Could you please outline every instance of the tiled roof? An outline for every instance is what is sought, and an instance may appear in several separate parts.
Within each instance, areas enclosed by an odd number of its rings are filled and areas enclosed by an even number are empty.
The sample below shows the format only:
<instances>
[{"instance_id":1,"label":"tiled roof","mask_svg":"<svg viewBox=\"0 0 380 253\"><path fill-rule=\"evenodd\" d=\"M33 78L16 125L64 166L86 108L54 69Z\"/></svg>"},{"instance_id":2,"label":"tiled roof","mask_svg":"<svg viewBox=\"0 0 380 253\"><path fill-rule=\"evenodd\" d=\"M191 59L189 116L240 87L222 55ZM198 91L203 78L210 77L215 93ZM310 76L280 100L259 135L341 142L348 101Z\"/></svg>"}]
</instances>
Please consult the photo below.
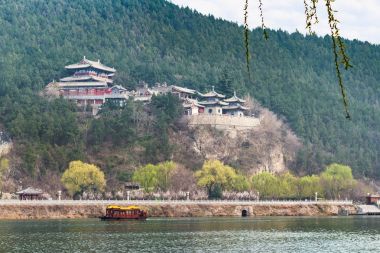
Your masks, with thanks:
<instances>
[{"instance_id":1,"label":"tiled roof","mask_svg":"<svg viewBox=\"0 0 380 253\"><path fill-rule=\"evenodd\" d=\"M110 88L112 89L116 89L124 91L127 91L127 89L119 85L115 85Z\"/></svg>"},{"instance_id":2,"label":"tiled roof","mask_svg":"<svg viewBox=\"0 0 380 253\"><path fill-rule=\"evenodd\" d=\"M194 106L203 108L206 107L200 104L199 103L197 100L193 99L185 99L184 103L183 104L184 107L190 107L194 105Z\"/></svg>"},{"instance_id":3,"label":"tiled roof","mask_svg":"<svg viewBox=\"0 0 380 253\"><path fill-rule=\"evenodd\" d=\"M34 195L36 194L40 194L44 193L39 189L37 189L30 187L29 187L25 189L17 192L15 193L19 195L24 194L30 194Z\"/></svg>"},{"instance_id":4,"label":"tiled roof","mask_svg":"<svg viewBox=\"0 0 380 253\"><path fill-rule=\"evenodd\" d=\"M225 98L225 96L219 93L218 93L214 90L214 86L212 86L212 91L208 92L204 94L203 94L199 92L197 92L201 97L208 98L216 97L219 98Z\"/></svg>"},{"instance_id":5,"label":"tiled roof","mask_svg":"<svg viewBox=\"0 0 380 253\"><path fill-rule=\"evenodd\" d=\"M186 88L173 85L170 87L172 87L172 91L177 91L185 93L195 94L196 91L191 89Z\"/></svg>"},{"instance_id":6,"label":"tiled roof","mask_svg":"<svg viewBox=\"0 0 380 253\"><path fill-rule=\"evenodd\" d=\"M234 94L231 98L225 99L224 100L225 102L230 103L237 102L241 103L245 103L246 101L236 96L236 92L234 92Z\"/></svg>"},{"instance_id":7,"label":"tiled roof","mask_svg":"<svg viewBox=\"0 0 380 253\"><path fill-rule=\"evenodd\" d=\"M93 61L89 60L84 57L82 61L78 63L65 66L66 69L81 69L90 67L112 73L116 72L117 71L113 68L103 65L99 60L97 61Z\"/></svg>"},{"instance_id":8,"label":"tiled roof","mask_svg":"<svg viewBox=\"0 0 380 253\"><path fill-rule=\"evenodd\" d=\"M112 83L113 81L111 79L97 76L69 76L71 77L66 77L59 80L62 82L69 82L82 81L91 80L103 82Z\"/></svg>"},{"instance_id":9,"label":"tiled roof","mask_svg":"<svg viewBox=\"0 0 380 253\"><path fill-rule=\"evenodd\" d=\"M200 101L199 103L201 105L208 106L217 105L226 106L229 104L222 101Z\"/></svg>"},{"instance_id":10,"label":"tiled roof","mask_svg":"<svg viewBox=\"0 0 380 253\"><path fill-rule=\"evenodd\" d=\"M221 108L224 110L239 110L237 109L244 110L250 110L248 109L250 108L239 105L234 105L230 106L225 106Z\"/></svg>"}]
</instances>

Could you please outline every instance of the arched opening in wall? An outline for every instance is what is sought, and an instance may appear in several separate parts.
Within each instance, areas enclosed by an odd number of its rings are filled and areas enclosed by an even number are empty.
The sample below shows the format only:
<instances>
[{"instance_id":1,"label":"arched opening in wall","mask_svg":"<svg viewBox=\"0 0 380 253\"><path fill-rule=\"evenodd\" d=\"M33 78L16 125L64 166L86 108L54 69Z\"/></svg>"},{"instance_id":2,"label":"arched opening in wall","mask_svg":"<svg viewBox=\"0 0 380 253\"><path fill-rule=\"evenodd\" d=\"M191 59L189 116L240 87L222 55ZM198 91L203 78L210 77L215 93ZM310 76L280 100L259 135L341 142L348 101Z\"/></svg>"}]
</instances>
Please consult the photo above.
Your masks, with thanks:
<instances>
[{"instance_id":1,"label":"arched opening in wall","mask_svg":"<svg viewBox=\"0 0 380 253\"><path fill-rule=\"evenodd\" d=\"M242 217L247 217L248 215L248 210L244 209L242 211Z\"/></svg>"}]
</instances>

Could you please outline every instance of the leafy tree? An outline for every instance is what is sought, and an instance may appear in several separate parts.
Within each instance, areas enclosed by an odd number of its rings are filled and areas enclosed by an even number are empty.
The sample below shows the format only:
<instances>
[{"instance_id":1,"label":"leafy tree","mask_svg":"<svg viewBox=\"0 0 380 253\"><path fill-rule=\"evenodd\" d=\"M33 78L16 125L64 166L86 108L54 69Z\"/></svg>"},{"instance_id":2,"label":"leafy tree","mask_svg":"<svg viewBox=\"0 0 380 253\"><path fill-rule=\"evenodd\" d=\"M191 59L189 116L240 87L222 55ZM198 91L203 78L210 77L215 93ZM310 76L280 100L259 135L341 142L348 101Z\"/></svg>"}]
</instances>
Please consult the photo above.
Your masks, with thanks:
<instances>
[{"instance_id":1,"label":"leafy tree","mask_svg":"<svg viewBox=\"0 0 380 253\"><path fill-rule=\"evenodd\" d=\"M165 161L167 162L164 162L157 164L157 187L162 190L164 191L168 190L171 184L171 176L177 166L174 162L170 161Z\"/></svg>"},{"instance_id":2,"label":"leafy tree","mask_svg":"<svg viewBox=\"0 0 380 253\"><path fill-rule=\"evenodd\" d=\"M286 198L295 198L297 195L298 197L298 189L299 179L293 175L289 172L286 172L278 177L279 183L279 197Z\"/></svg>"},{"instance_id":3,"label":"leafy tree","mask_svg":"<svg viewBox=\"0 0 380 253\"><path fill-rule=\"evenodd\" d=\"M194 174L197 179L197 184L202 187L205 187L208 193L209 197L221 198L221 192L226 189L231 189L234 187L232 182L236 179L237 175L235 171L232 167L225 165L221 162L217 160L207 160L203 165L201 170L199 170Z\"/></svg>"},{"instance_id":4,"label":"leafy tree","mask_svg":"<svg viewBox=\"0 0 380 253\"><path fill-rule=\"evenodd\" d=\"M153 130L153 137L150 142L146 143L146 154L148 159L155 162L162 160L167 160L171 159L172 150L173 148L169 141L169 134L168 132L170 127L183 113L183 108L181 103L178 97L170 93L169 94L158 96L153 96L152 100L149 107L155 117L154 125Z\"/></svg>"},{"instance_id":5,"label":"leafy tree","mask_svg":"<svg viewBox=\"0 0 380 253\"><path fill-rule=\"evenodd\" d=\"M151 164L146 165L137 169L134 173L132 179L136 182L140 183L144 190L148 192L154 190L161 190L165 191L168 190L171 184L171 174L173 173L177 166L174 162L170 161L159 163L155 165Z\"/></svg>"},{"instance_id":6,"label":"leafy tree","mask_svg":"<svg viewBox=\"0 0 380 253\"><path fill-rule=\"evenodd\" d=\"M319 196L323 196L323 189L321 185L320 178L321 177L314 175L310 175L312 176L305 176L300 178L299 183L299 196L302 197L313 198L314 196L317 191Z\"/></svg>"},{"instance_id":7,"label":"leafy tree","mask_svg":"<svg viewBox=\"0 0 380 253\"><path fill-rule=\"evenodd\" d=\"M250 184L248 180L244 175L239 175L239 174L235 177L233 178L232 183L231 189L235 191L241 192L246 191L250 189Z\"/></svg>"},{"instance_id":8,"label":"leafy tree","mask_svg":"<svg viewBox=\"0 0 380 253\"><path fill-rule=\"evenodd\" d=\"M274 175L268 172L262 172L257 174L252 177L252 187L259 192L260 196L260 198L264 199L273 198L279 196L279 191L280 186L279 183L279 179Z\"/></svg>"},{"instance_id":9,"label":"leafy tree","mask_svg":"<svg viewBox=\"0 0 380 253\"><path fill-rule=\"evenodd\" d=\"M9 168L9 160L6 158L4 158L0 157L0 192L1 190L1 189L3 181L3 175Z\"/></svg>"},{"instance_id":10,"label":"leafy tree","mask_svg":"<svg viewBox=\"0 0 380 253\"><path fill-rule=\"evenodd\" d=\"M327 198L339 199L345 195L347 196L349 192L353 187L356 183L353 177L351 167L344 165L335 163L326 167L325 171L321 175L321 182Z\"/></svg>"},{"instance_id":11,"label":"leafy tree","mask_svg":"<svg viewBox=\"0 0 380 253\"><path fill-rule=\"evenodd\" d=\"M149 105L154 115L157 115L159 119L162 119L167 124L173 123L176 120L183 114L183 109L182 104L178 97L179 96L173 95L175 94L168 93L168 94L156 96L153 96L150 105Z\"/></svg>"},{"instance_id":12,"label":"leafy tree","mask_svg":"<svg viewBox=\"0 0 380 253\"><path fill-rule=\"evenodd\" d=\"M227 71L229 70L225 69L223 71L220 79L218 84L219 90L222 94L226 95L226 97L230 97L233 96L234 92L234 89L232 80L230 75Z\"/></svg>"},{"instance_id":13,"label":"leafy tree","mask_svg":"<svg viewBox=\"0 0 380 253\"><path fill-rule=\"evenodd\" d=\"M101 193L104 189L106 184L104 173L97 167L95 165L84 163L80 161L73 161L69 163L69 167L63 174L61 180L65 187L71 195L75 198L80 196L86 191L90 191L95 192L100 191Z\"/></svg>"},{"instance_id":14,"label":"leafy tree","mask_svg":"<svg viewBox=\"0 0 380 253\"><path fill-rule=\"evenodd\" d=\"M133 177L132 176L133 181L137 182L143 187L146 192L149 192L153 190L157 185L158 184L157 179L157 167L152 164L148 164L144 166L139 168L134 172Z\"/></svg>"}]
</instances>

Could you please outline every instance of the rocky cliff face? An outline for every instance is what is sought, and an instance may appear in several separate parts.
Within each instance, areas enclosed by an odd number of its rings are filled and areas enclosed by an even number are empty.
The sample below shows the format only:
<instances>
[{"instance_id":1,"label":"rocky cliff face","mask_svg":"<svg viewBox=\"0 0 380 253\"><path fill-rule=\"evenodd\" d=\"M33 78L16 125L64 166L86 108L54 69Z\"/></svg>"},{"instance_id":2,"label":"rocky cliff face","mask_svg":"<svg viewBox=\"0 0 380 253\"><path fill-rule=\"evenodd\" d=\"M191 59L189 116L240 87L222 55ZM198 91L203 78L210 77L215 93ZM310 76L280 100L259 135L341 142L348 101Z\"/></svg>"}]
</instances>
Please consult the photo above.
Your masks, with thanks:
<instances>
[{"instance_id":1,"label":"rocky cliff face","mask_svg":"<svg viewBox=\"0 0 380 253\"><path fill-rule=\"evenodd\" d=\"M297 138L289 131L273 124L269 126L260 124L259 126L249 130L238 130L234 129L221 131L210 126L199 126L193 127L185 131L173 132L171 137L172 141L176 147L173 159L191 168L200 167L204 160L211 159L217 159L249 173L261 171L280 172L286 170L289 164L294 160L296 152L300 145Z\"/></svg>"}]
</instances>

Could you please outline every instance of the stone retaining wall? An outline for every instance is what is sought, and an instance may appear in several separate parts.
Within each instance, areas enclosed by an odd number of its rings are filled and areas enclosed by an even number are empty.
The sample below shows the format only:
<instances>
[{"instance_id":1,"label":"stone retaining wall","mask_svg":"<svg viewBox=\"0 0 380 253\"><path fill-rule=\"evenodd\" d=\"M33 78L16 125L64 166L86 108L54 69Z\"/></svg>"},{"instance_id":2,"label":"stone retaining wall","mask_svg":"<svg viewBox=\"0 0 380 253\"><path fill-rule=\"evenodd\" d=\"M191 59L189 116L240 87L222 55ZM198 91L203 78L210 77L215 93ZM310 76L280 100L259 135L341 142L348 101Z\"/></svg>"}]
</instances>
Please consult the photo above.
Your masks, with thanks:
<instances>
[{"instance_id":1,"label":"stone retaining wall","mask_svg":"<svg viewBox=\"0 0 380 253\"><path fill-rule=\"evenodd\" d=\"M344 211L353 214L357 214L357 207L352 204L326 204L328 203L318 204L313 203L307 204L270 204L250 203L244 204L239 202L235 204L215 203L161 203L156 204L152 203L140 204L141 207L148 211L149 217L199 217L222 216L241 216L243 209L247 211L249 216L331 216L338 215ZM74 218L95 218L104 215L107 204L49 204L48 202L44 204L23 203L23 204L0 204L0 219L51 219ZM129 204L125 201L125 205Z\"/></svg>"},{"instance_id":2,"label":"stone retaining wall","mask_svg":"<svg viewBox=\"0 0 380 253\"><path fill-rule=\"evenodd\" d=\"M217 128L222 130L229 129L244 130L251 129L260 124L260 119L253 117L242 116L220 115L198 114L200 115L195 115L187 116L189 126L209 125Z\"/></svg>"}]
</instances>

